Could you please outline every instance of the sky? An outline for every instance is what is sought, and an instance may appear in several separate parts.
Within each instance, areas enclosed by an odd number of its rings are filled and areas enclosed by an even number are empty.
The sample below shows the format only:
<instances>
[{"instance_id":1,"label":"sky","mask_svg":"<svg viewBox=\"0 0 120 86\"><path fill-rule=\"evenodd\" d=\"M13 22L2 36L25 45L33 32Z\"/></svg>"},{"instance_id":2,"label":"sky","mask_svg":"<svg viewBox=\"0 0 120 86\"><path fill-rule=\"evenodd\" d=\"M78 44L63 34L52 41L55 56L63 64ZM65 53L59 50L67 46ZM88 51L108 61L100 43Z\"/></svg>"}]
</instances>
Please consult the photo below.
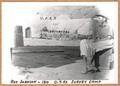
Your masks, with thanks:
<instances>
[{"instance_id":1,"label":"sky","mask_svg":"<svg viewBox=\"0 0 120 86\"><path fill-rule=\"evenodd\" d=\"M88 2L90 3L72 3L74 2L70 3L51 3L53 4L49 3L37 3L39 2L35 3L36 2L32 3L28 2L29 3L18 2L20 3L14 2L10 2L12 3L6 2L6 3L2 3L2 18L3 28L6 28L7 32L9 29L10 33L13 33L8 37L11 37L12 41L14 38L14 29L16 25L22 25L23 27L23 29L28 26L32 24L37 24L38 22L38 25L40 21L39 19L39 15L36 15L36 13L42 13L47 12L48 9L52 10L47 13L55 12L53 11L56 10L61 10L61 12L63 11L67 13L66 11L71 10L72 14L74 14L74 10L82 8L79 6L91 6L91 9L93 5L94 6L99 10L100 14L104 15L108 17L110 21L109 23L110 23L111 28L114 28L114 25L117 18L117 3L107 2L109 3L105 2L92 3ZM79 16L75 15L77 19L78 17L79 19Z\"/></svg>"}]
</instances>

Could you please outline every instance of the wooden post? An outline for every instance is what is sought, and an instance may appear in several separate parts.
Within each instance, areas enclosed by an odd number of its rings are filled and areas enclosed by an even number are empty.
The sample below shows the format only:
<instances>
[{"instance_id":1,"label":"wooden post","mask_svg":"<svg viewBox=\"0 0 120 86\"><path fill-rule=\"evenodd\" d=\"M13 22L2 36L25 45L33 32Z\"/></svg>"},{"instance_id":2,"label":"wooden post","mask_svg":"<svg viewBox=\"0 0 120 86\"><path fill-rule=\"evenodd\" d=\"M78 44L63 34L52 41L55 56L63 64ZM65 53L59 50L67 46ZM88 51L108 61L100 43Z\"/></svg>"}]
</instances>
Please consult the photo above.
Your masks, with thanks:
<instances>
[{"instance_id":1,"label":"wooden post","mask_svg":"<svg viewBox=\"0 0 120 86\"><path fill-rule=\"evenodd\" d=\"M16 26L15 29L15 37L14 41L15 47L23 47L24 46L23 37L23 33L22 26Z\"/></svg>"},{"instance_id":2,"label":"wooden post","mask_svg":"<svg viewBox=\"0 0 120 86\"><path fill-rule=\"evenodd\" d=\"M12 48L10 48L11 58L12 61Z\"/></svg>"}]
</instances>

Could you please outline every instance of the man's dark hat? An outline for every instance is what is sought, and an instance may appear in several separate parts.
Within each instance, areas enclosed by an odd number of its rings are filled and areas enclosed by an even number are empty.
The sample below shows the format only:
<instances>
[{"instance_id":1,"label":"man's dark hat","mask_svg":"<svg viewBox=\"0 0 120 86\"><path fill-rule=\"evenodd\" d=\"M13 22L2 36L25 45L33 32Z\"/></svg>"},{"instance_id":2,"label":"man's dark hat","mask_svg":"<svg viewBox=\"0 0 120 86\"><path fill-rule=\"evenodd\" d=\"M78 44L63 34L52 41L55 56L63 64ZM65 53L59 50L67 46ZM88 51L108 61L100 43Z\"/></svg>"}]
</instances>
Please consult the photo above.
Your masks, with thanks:
<instances>
[{"instance_id":1,"label":"man's dark hat","mask_svg":"<svg viewBox=\"0 0 120 86\"><path fill-rule=\"evenodd\" d=\"M100 14L94 16L91 18L102 17L106 19L105 21L109 20L108 19L106 16L102 15L98 15Z\"/></svg>"},{"instance_id":2,"label":"man's dark hat","mask_svg":"<svg viewBox=\"0 0 120 86\"><path fill-rule=\"evenodd\" d=\"M106 16L102 15L95 15L91 18L100 17L102 17L108 19Z\"/></svg>"}]
</instances>

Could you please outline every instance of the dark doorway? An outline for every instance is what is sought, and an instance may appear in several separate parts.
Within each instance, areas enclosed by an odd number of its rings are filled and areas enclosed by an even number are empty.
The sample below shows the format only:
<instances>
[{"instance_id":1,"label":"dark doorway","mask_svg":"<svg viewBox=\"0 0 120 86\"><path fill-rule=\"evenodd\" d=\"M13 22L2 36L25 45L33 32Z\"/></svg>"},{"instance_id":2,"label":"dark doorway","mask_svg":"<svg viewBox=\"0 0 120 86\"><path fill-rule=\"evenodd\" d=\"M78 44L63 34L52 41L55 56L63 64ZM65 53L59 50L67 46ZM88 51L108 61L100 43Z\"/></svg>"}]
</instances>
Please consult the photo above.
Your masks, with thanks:
<instances>
[{"instance_id":1,"label":"dark doorway","mask_svg":"<svg viewBox=\"0 0 120 86\"><path fill-rule=\"evenodd\" d=\"M25 31L25 36L26 38L30 38L31 36L31 28L29 27L27 27Z\"/></svg>"}]
</instances>

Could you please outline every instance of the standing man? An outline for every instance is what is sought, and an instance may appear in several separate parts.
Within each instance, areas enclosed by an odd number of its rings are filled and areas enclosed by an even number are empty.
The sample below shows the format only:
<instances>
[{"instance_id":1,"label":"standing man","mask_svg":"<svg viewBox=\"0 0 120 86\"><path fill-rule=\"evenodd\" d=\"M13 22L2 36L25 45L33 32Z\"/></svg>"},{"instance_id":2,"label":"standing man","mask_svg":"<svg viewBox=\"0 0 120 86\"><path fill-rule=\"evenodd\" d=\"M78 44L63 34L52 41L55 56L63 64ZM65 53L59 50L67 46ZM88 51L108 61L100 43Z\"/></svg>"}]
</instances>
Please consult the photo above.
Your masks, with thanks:
<instances>
[{"instance_id":1,"label":"standing man","mask_svg":"<svg viewBox=\"0 0 120 86\"><path fill-rule=\"evenodd\" d=\"M111 36L111 32L107 24L107 19L108 21L107 17L106 17L102 15L95 15L95 16L91 18L89 22L86 23L84 29L85 27L84 32L83 34L82 32L82 36L83 38L81 39L80 46L81 56L82 56L85 62L85 71L83 71L81 72L85 74L89 72L95 72L93 71L100 72L99 65L100 67L99 60L99 56L103 54L105 52L112 48L112 43L108 43L107 41L103 41L109 39L109 36ZM95 67L94 68L93 64L92 66L93 60L95 64L94 63ZM107 44L107 48L106 46ZM108 46L109 45L111 46Z\"/></svg>"},{"instance_id":2,"label":"standing man","mask_svg":"<svg viewBox=\"0 0 120 86\"><path fill-rule=\"evenodd\" d=\"M94 26L93 24L94 31L93 36L94 34L93 38L94 36L94 46L96 50L95 55L94 54L92 61L91 62L92 64L93 60L96 68L96 72L100 72L99 65L100 67L99 59L100 55L104 54L105 52L111 49L112 49L113 45L113 41L110 39L113 38L113 33L110 29L108 25L108 18L102 15L97 15L92 18L93 22Z\"/></svg>"}]
</instances>

